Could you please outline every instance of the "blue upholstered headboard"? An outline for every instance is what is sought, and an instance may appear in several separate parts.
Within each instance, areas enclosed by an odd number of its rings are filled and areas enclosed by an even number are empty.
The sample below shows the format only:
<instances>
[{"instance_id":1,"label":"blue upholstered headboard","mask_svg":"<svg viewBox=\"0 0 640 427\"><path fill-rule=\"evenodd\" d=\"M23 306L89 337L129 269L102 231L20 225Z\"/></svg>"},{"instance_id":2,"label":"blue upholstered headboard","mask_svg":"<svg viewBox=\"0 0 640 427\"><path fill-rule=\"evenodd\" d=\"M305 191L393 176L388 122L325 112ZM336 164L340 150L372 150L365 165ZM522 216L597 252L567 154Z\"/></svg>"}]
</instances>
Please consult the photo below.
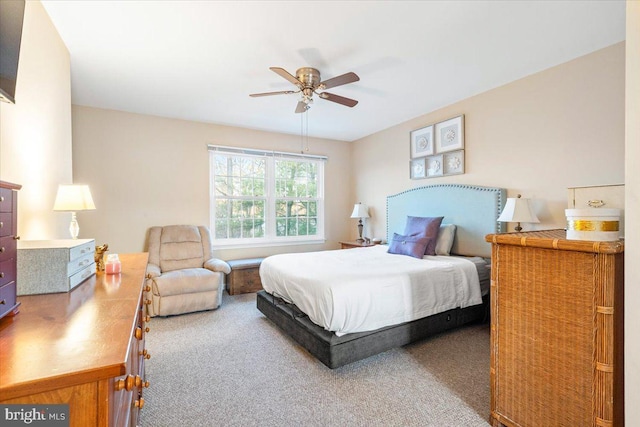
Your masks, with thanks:
<instances>
[{"instance_id":1,"label":"blue upholstered headboard","mask_svg":"<svg viewBox=\"0 0 640 427\"><path fill-rule=\"evenodd\" d=\"M391 240L393 233L403 234L407 216L420 216L425 217L444 216L443 223L457 225L456 236L452 250L452 254L490 257L491 253L490 243L485 242L485 235L502 232L502 224L497 219L506 201L506 190L501 188L495 188L454 184L438 184L411 189L387 198L387 241Z\"/></svg>"}]
</instances>

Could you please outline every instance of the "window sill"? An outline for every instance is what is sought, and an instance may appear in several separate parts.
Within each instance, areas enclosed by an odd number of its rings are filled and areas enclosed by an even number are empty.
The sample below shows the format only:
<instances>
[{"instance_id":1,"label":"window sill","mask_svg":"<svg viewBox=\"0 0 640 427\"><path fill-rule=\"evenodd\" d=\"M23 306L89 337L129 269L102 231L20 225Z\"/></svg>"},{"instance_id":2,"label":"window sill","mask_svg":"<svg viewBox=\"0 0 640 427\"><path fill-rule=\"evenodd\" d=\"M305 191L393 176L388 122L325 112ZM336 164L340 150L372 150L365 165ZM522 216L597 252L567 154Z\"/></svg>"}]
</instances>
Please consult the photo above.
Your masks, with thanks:
<instances>
[{"instance_id":1,"label":"window sill","mask_svg":"<svg viewBox=\"0 0 640 427\"><path fill-rule=\"evenodd\" d=\"M324 244L326 241L326 239L315 239L313 240L282 241L254 242L228 243L223 243L220 241L213 240L213 245L216 250L229 249L239 249L248 248L265 247L288 246L313 245L320 244Z\"/></svg>"}]
</instances>

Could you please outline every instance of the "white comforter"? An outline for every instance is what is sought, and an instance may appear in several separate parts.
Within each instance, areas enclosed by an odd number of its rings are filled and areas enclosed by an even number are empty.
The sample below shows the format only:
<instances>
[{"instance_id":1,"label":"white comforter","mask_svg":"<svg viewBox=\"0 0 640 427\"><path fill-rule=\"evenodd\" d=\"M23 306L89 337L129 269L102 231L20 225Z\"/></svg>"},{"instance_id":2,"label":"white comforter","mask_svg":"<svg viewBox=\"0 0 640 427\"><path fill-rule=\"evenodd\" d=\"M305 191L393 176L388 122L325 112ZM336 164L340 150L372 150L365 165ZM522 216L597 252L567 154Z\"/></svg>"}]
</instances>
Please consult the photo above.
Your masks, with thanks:
<instances>
[{"instance_id":1,"label":"white comforter","mask_svg":"<svg viewBox=\"0 0 640 427\"><path fill-rule=\"evenodd\" d=\"M482 302L477 270L473 263L463 258L442 256L426 256L422 259L387 253L388 246L378 245L373 247L292 254L284 254L267 257L261 264L260 271L263 288L268 292L295 304L316 324L339 335L372 330L417 319L458 307L468 307Z\"/></svg>"}]
</instances>

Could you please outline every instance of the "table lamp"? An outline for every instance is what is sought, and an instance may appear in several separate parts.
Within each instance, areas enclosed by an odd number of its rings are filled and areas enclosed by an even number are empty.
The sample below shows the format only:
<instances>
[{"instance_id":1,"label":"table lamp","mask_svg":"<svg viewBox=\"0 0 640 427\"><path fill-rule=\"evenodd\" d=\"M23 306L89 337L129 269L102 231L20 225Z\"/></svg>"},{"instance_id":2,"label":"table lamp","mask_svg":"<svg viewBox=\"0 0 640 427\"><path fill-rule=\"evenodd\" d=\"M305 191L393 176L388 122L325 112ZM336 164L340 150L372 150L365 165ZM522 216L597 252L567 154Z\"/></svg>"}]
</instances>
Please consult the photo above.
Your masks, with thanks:
<instances>
[{"instance_id":1,"label":"table lamp","mask_svg":"<svg viewBox=\"0 0 640 427\"><path fill-rule=\"evenodd\" d=\"M364 240L362 236L363 232L363 225L362 218L369 218L368 210L367 206L360 203L354 204L354 208L350 217L359 219L358 225L359 237L356 241L363 242Z\"/></svg>"},{"instance_id":2,"label":"table lamp","mask_svg":"<svg viewBox=\"0 0 640 427\"><path fill-rule=\"evenodd\" d=\"M72 217L69 229L72 239L77 239L79 234L79 225L77 221L76 214L77 211L90 210L96 210L88 185L59 185L53 209L55 211L67 211L72 213Z\"/></svg>"},{"instance_id":3,"label":"table lamp","mask_svg":"<svg viewBox=\"0 0 640 427\"><path fill-rule=\"evenodd\" d=\"M519 193L516 198L508 198L505 206L497 221L502 222L517 222L515 229L518 232L522 231L521 223L538 223L540 222L533 210L530 203L530 199L522 198Z\"/></svg>"}]
</instances>

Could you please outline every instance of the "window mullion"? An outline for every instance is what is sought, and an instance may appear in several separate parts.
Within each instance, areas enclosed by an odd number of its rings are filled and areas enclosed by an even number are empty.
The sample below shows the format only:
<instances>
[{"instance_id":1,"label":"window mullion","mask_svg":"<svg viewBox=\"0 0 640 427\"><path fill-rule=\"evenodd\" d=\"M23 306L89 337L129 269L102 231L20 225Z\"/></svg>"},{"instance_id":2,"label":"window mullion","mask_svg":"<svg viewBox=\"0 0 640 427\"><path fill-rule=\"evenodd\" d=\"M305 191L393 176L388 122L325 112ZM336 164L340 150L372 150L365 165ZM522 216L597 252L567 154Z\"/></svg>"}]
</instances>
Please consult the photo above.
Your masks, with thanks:
<instances>
[{"instance_id":1,"label":"window mullion","mask_svg":"<svg viewBox=\"0 0 640 427\"><path fill-rule=\"evenodd\" d=\"M269 239L276 237L276 219L275 196L275 172L274 157L268 157L266 163L266 169L265 186L267 202L266 216L265 220L267 225L266 230L266 234Z\"/></svg>"}]
</instances>

